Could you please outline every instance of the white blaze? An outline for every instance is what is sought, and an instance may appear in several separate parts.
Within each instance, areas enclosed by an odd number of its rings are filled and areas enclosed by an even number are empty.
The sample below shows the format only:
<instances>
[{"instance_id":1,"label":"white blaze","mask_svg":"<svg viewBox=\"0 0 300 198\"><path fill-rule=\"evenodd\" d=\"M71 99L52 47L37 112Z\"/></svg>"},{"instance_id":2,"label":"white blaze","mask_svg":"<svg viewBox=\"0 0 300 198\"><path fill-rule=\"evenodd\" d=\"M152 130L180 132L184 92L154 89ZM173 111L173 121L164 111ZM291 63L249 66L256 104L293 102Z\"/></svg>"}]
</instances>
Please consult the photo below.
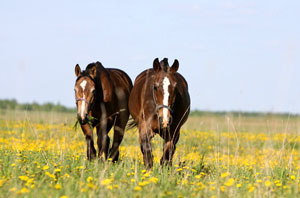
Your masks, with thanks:
<instances>
[{"instance_id":1,"label":"white blaze","mask_svg":"<svg viewBox=\"0 0 300 198\"><path fill-rule=\"evenodd\" d=\"M85 107L86 103L83 101L81 101L81 118L83 119L85 115L84 116ZM80 83L81 88L82 86L83 94L83 99L85 99L85 95L84 92L87 82L88 81L84 80Z\"/></svg>"},{"instance_id":2,"label":"white blaze","mask_svg":"<svg viewBox=\"0 0 300 198\"><path fill-rule=\"evenodd\" d=\"M169 94L169 90L168 88L170 84L170 82L168 78L169 77L165 77L163 81L163 88L164 92L163 101L163 105L168 106ZM163 108L163 123L167 123L168 121L168 110L167 108Z\"/></svg>"}]
</instances>

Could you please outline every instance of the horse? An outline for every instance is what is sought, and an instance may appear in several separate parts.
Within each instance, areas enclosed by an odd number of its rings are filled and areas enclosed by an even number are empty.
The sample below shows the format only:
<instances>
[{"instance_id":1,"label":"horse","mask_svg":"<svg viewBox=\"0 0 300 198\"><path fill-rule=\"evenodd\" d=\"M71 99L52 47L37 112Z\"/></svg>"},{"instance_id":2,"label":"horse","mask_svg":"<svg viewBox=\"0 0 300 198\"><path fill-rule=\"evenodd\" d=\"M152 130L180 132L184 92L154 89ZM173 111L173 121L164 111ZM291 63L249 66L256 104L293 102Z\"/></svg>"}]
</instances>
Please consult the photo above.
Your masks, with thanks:
<instances>
[{"instance_id":1,"label":"horse","mask_svg":"<svg viewBox=\"0 0 300 198\"><path fill-rule=\"evenodd\" d=\"M160 165L172 165L172 160L180 134L180 130L182 126L186 121L190 112L190 98L188 90L188 84L182 75L178 73L179 63L176 58L171 68L166 57L160 63L157 57L153 62L153 68L148 69L139 74L136 78L129 98L129 110L134 122L129 124L132 127L137 126L139 133L139 140L144 163L147 169L151 169L153 165L153 159L151 141L155 134L159 134L164 139L163 154L160 161Z\"/></svg>"},{"instance_id":2,"label":"horse","mask_svg":"<svg viewBox=\"0 0 300 198\"><path fill-rule=\"evenodd\" d=\"M104 68L100 62L90 63L83 72L78 64L75 67L75 74L77 78L75 84L75 97L77 109L77 119L85 136L87 147L87 156L88 160L96 159L96 150L94 146L93 130L96 126L97 135L98 157L102 158L103 152L106 160L109 158L114 162L118 161L119 155L119 146L123 138L126 126L129 118L128 101L131 89L132 89L132 82L128 75L122 70L111 68ZM110 149L110 140L108 133L113 126L114 128L113 143Z\"/></svg>"}]
</instances>

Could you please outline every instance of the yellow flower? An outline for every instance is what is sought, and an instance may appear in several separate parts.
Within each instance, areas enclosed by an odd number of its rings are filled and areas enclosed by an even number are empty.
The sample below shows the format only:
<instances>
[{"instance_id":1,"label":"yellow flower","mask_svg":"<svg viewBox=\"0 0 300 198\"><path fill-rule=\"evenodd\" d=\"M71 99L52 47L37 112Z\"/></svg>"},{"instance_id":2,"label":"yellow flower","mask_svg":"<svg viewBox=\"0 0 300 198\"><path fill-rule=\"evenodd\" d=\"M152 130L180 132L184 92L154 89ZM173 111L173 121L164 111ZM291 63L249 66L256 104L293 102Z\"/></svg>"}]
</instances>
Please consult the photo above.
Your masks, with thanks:
<instances>
[{"instance_id":1,"label":"yellow flower","mask_svg":"<svg viewBox=\"0 0 300 198\"><path fill-rule=\"evenodd\" d=\"M10 167L15 167L17 165L14 163L10 165L12 166Z\"/></svg>"},{"instance_id":2,"label":"yellow flower","mask_svg":"<svg viewBox=\"0 0 300 198\"><path fill-rule=\"evenodd\" d=\"M26 181L30 178L27 176L19 176L19 179L23 181Z\"/></svg>"},{"instance_id":3,"label":"yellow flower","mask_svg":"<svg viewBox=\"0 0 300 198\"><path fill-rule=\"evenodd\" d=\"M239 188L243 185L239 183L239 184L236 185L237 188Z\"/></svg>"},{"instance_id":4,"label":"yellow flower","mask_svg":"<svg viewBox=\"0 0 300 198\"><path fill-rule=\"evenodd\" d=\"M87 182L92 182L93 180L93 178L92 177L88 177L87 180Z\"/></svg>"},{"instance_id":5,"label":"yellow flower","mask_svg":"<svg viewBox=\"0 0 300 198\"><path fill-rule=\"evenodd\" d=\"M61 169L55 169L55 172L61 172Z\"/></svg>"},{"instance_id":6,"label":"yellow flower","mask_svg":"<svg viewBox=\"0 0 300 198\"><path fill-rule=\"evenodd\" d=\"M152 178L149 178L149 181L153 183L157 183L158 182L158 178L154 177L150 177Z\"/></svg>"},{"instance_id":7,"label":"yellow flower","mask_svg":"<svg viewBox=\"0 0 300 198\"><path fill-rule=\"evenodd\" d=\"M112 190L113 188L113 186L112 185L108 185L107 188L108 190Z\"/></svg>"},{"instance_id":8,"label":"yellow flower","mask_svg":"<svg viewBox=\"0 0 300 198\"><path fill-rule=\"evenodd\" d=\"M255 190L255 187L251 185L249 186L248 187L248 192L251 192Z\"/></svg>"},{"instance_id":9,"label":"yellow flower","mask_svg":"<svg viewBox=\"0 0 300 198\"><path fill-rule=\"evenodd\" d=\"M22 188L18 193L19 194L23 194L31 192L26 188Z\"/></svg>"},{"instance_id":10,"label":"yellow flower","mask_svg":"<svg viewBox=\"0 0 300 198\"><path fill-rule=\"evenodd\" d=\"M147 181L143 181L145 182L139 182L139 186L143 186L142 187L150 183Z\"/></svg>"},{"instance_id":11,"label":"yellow flower","mask_svg":"<svg viewBox=\"0 0 300 198\"><path fill-rule=\"evenodd\" d=\"M265 186L267 187L271 186L272 183L269 181L265 181Z\"/></svg>"},{"instance_id":12,"label":"yellow flower","mask_svg":"<svg viewBox=\"0 0 300 198\"><path fill-rule=\"evenodd\" d=\"M221 192L224 192L225 190L225 186L221 186L220 189Z\"/></svg>"},{"instance_id":13,"label":"yellow flower","mask_svg":"<svg viewBox=\"0 0 300 198\"><path fill-rule=\"evenodd\" d=\"M231 178L227 180L224 184L225 186L229 186L228 187L233 185L235 181L233 178Z\"/></svg>"},{"instance_id":14,"label":"yellow flower","mask_svg":"<svg viewBox=\"0 0 300 198\"><path fill-rule=\"evenodd\" d=\"M221 178L223 178L229 176L231 174L229 172L225 172L221 174Z\"/></svg>"},{"instance_id":15,"label":"yellow flower","mask_svg":"<svg viewBox=\"0 0 300 198\"><path fill-rule=\"evenodd\" d=\"M44 170L48 170L49 168L49 166L45 165L45 167L44 165L42 169Z\"/></svg>"},{"instance_id":16,"label":"yellow flower","mask_svg":"<svg viewBox=\"0 0 300 198\"><path fill-rule=\"evenodd\" d=\"M101 181L101 184L104 185L108 185L112 183L112 179L105 179Z\"/></svg>"},{"instance_id":17,"label":"yellow flower","mask_svg":"<svg viewBox=\"0 0 300 198\"><path fill-rule=\"evenodd\" d=\"M296 179L295 175L290 176L291 179L294 180Z\"/></svg>"},{"instance_id":18,"label":"yellow flower","mask_svg":"<svg viewBox=\"0 0 300 198\"><path fill-rule=\"evenodd\" d=\"M18 189L14 187L12 188L10 188L9 190L10 192L14 192Z\"/></svg>"},{"instance_id":19,"label":"yellow flower","mask_svg":"<svg viewBox=\"0 0 300 198\"><path fill-rule=\"evenodd\" d=\"M62 196L59 197L61 198L68 198L68 196L64 195Z\"/></svg>"},{"instance_id":20,"label":"yellow flower","mask_svg":"<svg viewBox=\"0 0 300 198\"><path fill-rule=\"evenodd\" d=\"M55 187L55 189L61 189L62 188L60 184L56 184Z\"/></svg>"},{"instance_id":21,"label":"yellow flower","mask_svg":"<svg viewBox=\"0 0 300 198\"><path fill-rule=\"evenodd\" d=\"M183 170L182 168L175 169L177 170L175 171L179 172Z\"/></svg>"},{"instance_id":22,"label":"yellow flower","mask_svg":"<svg viewBox=\"0 0 300 198\"><path fill-rule=\"evenodd\" d=\"M134 186L134 191L140 191L141 189L141 187L140 186L136 186L135 188Z\"/></svg>"}]
</instances>

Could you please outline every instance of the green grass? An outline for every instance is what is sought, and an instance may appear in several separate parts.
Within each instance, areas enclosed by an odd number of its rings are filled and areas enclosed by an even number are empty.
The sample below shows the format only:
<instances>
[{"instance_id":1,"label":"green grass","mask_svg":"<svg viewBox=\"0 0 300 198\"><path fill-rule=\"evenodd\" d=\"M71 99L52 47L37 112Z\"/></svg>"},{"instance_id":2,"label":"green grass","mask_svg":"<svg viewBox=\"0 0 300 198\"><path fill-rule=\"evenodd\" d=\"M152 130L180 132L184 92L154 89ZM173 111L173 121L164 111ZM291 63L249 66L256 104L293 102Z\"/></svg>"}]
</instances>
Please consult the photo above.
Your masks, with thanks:
<instances>
[{"instance_id":1,"label":"green grass","mask_svg":"<svg viewBox=\"0 0 300 198\"><path fill-rule=\"evenodd\" d=\"M163 140L157 135L153 140L154 166L150 173L145 170L139 148L138 134L136 130L126 132L121 148L121 160L117 163L112 163L108 161L96 160L90 162L86 160L84 136L80 130L76 131L72 128L75 122L75 115L66 113L43 112L2 111L0 117L0 197L147 197L289 197L299 197L299 171L300 167L299 150L300 141L299 134L300 119L296 117L291 118L282 116L242 117L214 116L191 117L183 128L174 159L173 167L161 167L158 162L161 156Z\"/></svg>"}]
</instances>

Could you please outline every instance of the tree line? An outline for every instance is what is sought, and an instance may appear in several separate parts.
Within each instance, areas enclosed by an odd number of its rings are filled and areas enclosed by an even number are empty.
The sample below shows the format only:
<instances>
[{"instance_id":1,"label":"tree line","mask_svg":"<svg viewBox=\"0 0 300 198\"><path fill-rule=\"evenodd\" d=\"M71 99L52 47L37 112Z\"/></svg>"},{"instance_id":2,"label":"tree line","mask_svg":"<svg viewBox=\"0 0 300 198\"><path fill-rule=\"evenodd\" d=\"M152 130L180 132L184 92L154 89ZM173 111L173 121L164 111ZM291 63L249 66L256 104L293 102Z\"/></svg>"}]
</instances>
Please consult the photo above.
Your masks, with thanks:
<instances>
[{"instance_id":1,"label":"tree line","mask_svg":"<svg viewBox=\"0 0 300 198\"><path fill-rule=\"evenodd\" d=\"M20 103L16 101L18 100L12 99L0 99L0 109L5 110L17 110L38 111L44 111L48 112L52 111L61 112L76 112L76 108L72 108L66 107L62 105L59 103L56 104L49 102L42 104L36 103L38 102L26 103ZM255 112L249 112L227 111L206 111L195 110L191 111L190 116L232 116L236 117L239 116L248 117L269 116L288 116L293 117L300 116L296 114L282 113L277 113Z\"/></svg>"},{"instance_id":2,"label":"tree line","mask_svg":"<svg viewBox=\"0 0 300 198\"><path fill-rule=\"evenodd\" d=\"M16 101L18 100L12 99L0 99L0 109L5 110L18 110L37 111L44 111L48 112L52 111L63 112L76 112L76 109L74 108L69 108L62 105L58 103L56 104L49 102L42 104L36 103L38 102L26 103L20 103Z\"/></svg>"}]
</instances>

